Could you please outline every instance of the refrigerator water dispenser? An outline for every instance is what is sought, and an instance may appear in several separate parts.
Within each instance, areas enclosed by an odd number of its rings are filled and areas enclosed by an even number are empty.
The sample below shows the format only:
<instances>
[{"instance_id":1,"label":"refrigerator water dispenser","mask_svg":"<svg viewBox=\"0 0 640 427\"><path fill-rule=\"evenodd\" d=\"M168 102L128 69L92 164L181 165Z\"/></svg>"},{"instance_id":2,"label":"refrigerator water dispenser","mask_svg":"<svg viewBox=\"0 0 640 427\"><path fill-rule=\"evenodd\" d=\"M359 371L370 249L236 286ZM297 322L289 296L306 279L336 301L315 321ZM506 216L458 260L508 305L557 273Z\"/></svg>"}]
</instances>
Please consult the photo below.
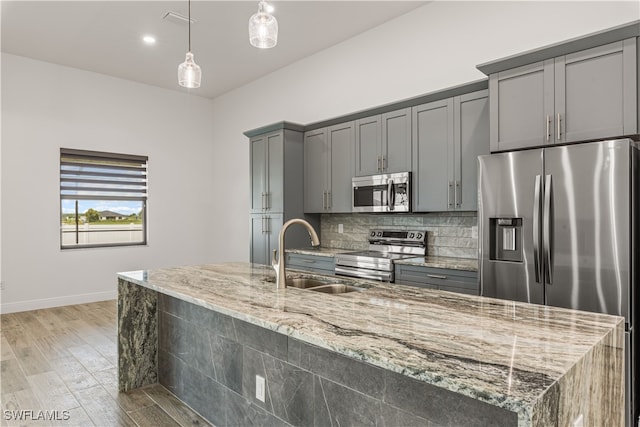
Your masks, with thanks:
<instances>
[{"instance_id":1,"label":"refrigerator water dispenser","mask_svg":"<svg viewBox=\"0 0 640 427\"><path fill-rule=\"evenodd\" d=\"M497 261L522 262L522 218L490 218L490 259Z\"/></svg>"}]
</instances>

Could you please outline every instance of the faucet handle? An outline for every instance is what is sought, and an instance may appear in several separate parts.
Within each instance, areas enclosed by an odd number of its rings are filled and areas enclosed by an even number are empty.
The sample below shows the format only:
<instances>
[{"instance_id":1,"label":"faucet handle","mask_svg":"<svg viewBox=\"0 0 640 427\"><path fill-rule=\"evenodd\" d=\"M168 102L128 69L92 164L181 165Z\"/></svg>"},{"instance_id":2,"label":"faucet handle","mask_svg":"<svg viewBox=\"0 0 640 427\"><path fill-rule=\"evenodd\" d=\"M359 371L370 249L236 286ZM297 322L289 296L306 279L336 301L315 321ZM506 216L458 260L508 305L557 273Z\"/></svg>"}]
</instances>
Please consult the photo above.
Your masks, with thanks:
<instances>
[{"instance_id":1,"label":"faucet handle","mask_svg":"<svg viewBox=\"0 0 640 427\"><path fill-rule=\"evenodd\" d=\"M279 264L278 261L277 253L278 251L277 249L273 249L272 254L272 266L275 268L277 268Z\"/></svg>"}]
</instances>

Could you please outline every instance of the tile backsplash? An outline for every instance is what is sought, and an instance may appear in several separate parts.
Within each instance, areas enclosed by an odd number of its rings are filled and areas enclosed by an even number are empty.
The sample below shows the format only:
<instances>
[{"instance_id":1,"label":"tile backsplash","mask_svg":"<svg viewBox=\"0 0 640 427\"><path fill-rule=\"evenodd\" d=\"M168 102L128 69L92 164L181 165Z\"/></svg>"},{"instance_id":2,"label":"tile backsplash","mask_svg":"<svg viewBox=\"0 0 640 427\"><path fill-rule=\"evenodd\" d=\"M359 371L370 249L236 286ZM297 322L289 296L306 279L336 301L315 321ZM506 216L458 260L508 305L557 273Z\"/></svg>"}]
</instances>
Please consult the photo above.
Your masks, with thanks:
<instances>
[{"instance_id":1,"label":"tile backsplash","mask_svg":"<svg viewBox=\"0 0 640 427\"><path fill-rule=\"evenodd\" d=\"M428 234L427 247L427 255L476 259L478 254L478 235L477 212L440 212L436 213L412 214L321 214L321 245L328 247L341 248L351 250L360 250L368 248L368 236L369 230L376 228L403 230L407 229L426 230ZM343 233L338 233L340 223L343 227Z\"/></svg>"}]
</instances>

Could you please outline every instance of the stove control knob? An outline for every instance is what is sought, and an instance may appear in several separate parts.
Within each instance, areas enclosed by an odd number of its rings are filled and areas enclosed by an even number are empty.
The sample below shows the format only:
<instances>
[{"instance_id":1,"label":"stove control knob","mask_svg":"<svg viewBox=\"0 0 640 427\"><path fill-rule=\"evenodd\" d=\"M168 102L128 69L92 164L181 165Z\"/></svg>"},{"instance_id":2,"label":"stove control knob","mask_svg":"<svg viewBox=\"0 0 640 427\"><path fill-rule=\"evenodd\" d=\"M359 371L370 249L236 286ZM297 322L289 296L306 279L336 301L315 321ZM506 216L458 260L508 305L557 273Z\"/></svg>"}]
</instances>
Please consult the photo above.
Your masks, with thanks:
<instances>
[{"instance_id":1,"label":"stove control knob","mask_svg":"<svg viewBox=\"0 0 640 427\"><path fill-rule=\"evenodd\" d=\"M416 237L418 238L416 239L421 239L423 237L422 233L418 233Z\"/></svg>"},{"instance_id":2,"label":"stove control knob","mask_svg":"<svg viewBox=\"0 0 640 427\"><path fill-rule=\"evenodd\" d=\"M416 233L410 233L409 237L412 238L414 238L415 234Z\"/></svg>"},{"instance_id":3,"label":"stove control knob","mask_svg":"<svg viewBox=\"0 0 640 427\"><path fill-rule=\"evenodd\" d=\"M370 235L372 236L370 237L375 237L376 234L375 231L372 231Z\"/></svg>"},{"instance_id":4,"label":"stove control knob","mask_svg":"<svg viewBox=\"0 0 640 427\"><path fill-rule=\"evenodd\" d=\"M382 237L382 232L378 231L380 232L377 232L377 236L380 237Z\"/></svg>"}]
</instances>

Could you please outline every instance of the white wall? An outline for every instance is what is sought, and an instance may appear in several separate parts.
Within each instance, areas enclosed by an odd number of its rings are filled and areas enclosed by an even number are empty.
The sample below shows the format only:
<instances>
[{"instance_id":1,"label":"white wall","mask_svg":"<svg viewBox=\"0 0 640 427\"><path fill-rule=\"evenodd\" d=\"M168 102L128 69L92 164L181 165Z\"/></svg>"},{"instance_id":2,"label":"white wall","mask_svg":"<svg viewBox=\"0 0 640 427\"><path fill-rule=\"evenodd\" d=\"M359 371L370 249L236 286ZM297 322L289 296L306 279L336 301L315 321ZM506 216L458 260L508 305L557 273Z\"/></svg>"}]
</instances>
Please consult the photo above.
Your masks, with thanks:
<instances>
[{"instance_id":1,"label":"white wall","mask_svg":"<svg viewBox=\"0 0 640 427\"><path fill-rule=\"evenodd\" d=\"M216 154L212 140L212 102L204 98L2 53L2 143L1 147L2 261L2 313L111 298L116 296L117 272L175 265L211 262L214 230L212 212L216 207L211 196L213 175L211 160ZM60 250L59 221L59 147L149 155L148 246L89 249Z\"/></svg>"},{"instance_id":2,"label":"white wall","mask_svg":"<svg viewBox=\"0 0 640 427\"><path fill-rule=\"evenodd\" d=\"M242 190L249 188L248 142L241 132L282 120L307 124L480 79L485 76L474 68L478 64L632 21L640 18L640 3L636 1L616 2L608 1L566 2L546 1L530 2L438 1L426 5L347 41L291 65L214 100L214 141L218 142L214 162L215 180L223 180L228 176L235 176ZM246 191L227 194L232 210L216 211L216 235L231 234L239 238L224 246L215 246L213 258L217 260L234 259L248 259L248 197Z\"/></svg>"}]
</instances>

